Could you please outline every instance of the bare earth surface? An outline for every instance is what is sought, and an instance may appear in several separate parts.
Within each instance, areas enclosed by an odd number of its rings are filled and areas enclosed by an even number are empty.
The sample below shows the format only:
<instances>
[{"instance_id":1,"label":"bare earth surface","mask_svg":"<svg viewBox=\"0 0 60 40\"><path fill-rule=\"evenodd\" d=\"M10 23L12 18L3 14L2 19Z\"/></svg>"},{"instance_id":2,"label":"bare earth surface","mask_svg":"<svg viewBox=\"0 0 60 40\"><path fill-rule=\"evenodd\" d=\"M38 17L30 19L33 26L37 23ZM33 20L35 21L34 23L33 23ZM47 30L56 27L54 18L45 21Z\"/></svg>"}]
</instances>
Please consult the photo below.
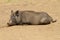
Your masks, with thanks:
<instances>
[{"instance_id":1,"label":"bare earth surface","mask_svg":"<svg viewBox=\"0 0 60 40\"><path fill-rule=\"evenodd\" d=\"M60 40L60 0L0 0L0 40ZM52 15L53 19L57 19L57 22L49 24L50 25L25 25L21 26L23 25L18 25L9 27L8 28L6 23L8 22L11 12L10 14L10 11L12 10L16 11L14 10L27 10L40 11L41 12L42 11L47 12L51 17Z\"/></svg>"}]
</instances>

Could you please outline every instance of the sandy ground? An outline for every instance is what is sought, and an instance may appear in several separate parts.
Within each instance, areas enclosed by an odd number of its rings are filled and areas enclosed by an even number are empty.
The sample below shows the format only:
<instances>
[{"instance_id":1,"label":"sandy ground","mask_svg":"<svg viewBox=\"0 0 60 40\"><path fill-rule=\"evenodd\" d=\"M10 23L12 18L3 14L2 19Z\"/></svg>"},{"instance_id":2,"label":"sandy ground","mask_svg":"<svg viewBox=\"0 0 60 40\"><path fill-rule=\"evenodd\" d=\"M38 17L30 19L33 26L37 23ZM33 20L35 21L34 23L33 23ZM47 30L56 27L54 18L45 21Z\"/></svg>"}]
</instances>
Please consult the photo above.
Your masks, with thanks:
<instances>
[{"instance_id":1,"label":"sandy ground","mask_svg":"<svg viewBox=\"0 0 60 40\"><path fill-rule=\"evenodd\" d=\"M0 0L0 40L60 40L60 0ZM18 25L15 26L7 27L7 24L6 24L8 21L11 13L10 12L11 10L15 10L13 11L18 10L29 10L38 11L42 11L47 12L51 17L52 15L53 19L57 19L57 22L49 24L50 25L25 25L21 26L23 25L20 25L16 26Z\"/></svg>"}]
</instances>

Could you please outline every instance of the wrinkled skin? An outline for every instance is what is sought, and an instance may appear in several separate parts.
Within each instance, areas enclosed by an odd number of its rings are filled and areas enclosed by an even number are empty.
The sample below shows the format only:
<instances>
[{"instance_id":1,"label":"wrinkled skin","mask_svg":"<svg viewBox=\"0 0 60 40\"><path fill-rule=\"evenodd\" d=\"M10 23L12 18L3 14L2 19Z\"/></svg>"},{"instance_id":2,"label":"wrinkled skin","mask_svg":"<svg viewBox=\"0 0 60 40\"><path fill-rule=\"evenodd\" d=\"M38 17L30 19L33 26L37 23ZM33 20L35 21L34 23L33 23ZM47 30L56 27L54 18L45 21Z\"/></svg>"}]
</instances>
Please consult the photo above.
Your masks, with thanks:
<instances>
[{"instance_id":1,"label":"wrinkled skin","mask_svg":"<svg viewBox=\"0 0 60 40\"><path fill-rule=\"evenodd\" d=\"M9 26L16 25L27 24L36 25L40 24L41 25L50 24L52 22L56 22L56 20L53 21L52 17L50 16L45 12L41 12L29 11L18 11L18 10L15 12L11 11L11 16L9 22L7 23Z\"/></svg>"}]
</instances>

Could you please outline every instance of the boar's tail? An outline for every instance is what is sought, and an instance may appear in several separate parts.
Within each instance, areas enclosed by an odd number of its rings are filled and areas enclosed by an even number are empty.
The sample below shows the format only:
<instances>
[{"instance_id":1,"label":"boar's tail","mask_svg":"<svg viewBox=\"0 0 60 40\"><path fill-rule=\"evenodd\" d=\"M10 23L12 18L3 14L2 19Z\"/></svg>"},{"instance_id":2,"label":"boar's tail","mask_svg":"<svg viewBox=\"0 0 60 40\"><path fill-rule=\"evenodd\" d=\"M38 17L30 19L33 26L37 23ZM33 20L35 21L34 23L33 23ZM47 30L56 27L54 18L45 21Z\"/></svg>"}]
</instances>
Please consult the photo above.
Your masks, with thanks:
<instances>
[{"instance_id":1,"label":"boar's tail","mask_svg":"<svg viewBox=\"0 0 60 40\"><path fill-rule=\"evenodd\" d=\"M54 19L56 20L52 20L52 23L54 23L58 20Z\"/></svg>"}]
</instances>

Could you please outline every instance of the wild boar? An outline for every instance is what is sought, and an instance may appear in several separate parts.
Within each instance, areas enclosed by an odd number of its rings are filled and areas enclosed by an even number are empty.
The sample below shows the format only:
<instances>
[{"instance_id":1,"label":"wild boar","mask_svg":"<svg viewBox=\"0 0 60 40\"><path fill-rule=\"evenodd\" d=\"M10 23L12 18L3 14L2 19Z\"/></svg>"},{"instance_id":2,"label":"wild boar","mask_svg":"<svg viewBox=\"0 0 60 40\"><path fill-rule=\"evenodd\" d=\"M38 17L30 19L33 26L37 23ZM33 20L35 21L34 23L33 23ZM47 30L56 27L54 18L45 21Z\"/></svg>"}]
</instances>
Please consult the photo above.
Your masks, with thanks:
<instances>
[{"instance_id":1,"label":"wild boar","mask_svg":"<svg viewBox=\"0 0 60 40\"><path fill-rule=\"evenodd\" d=\"M21 11L17 10L16 12L13 12L13 10L11 10L11 14L9 22L7 23L9 26L16 25L27 24L36 25L40 24L41 25L50 24L52 21L53 23L57 21L55 19L54 21L52 17L48 15L49 14L45 12L41 12L29 11Z\"/></svg>"}]
</instances>

